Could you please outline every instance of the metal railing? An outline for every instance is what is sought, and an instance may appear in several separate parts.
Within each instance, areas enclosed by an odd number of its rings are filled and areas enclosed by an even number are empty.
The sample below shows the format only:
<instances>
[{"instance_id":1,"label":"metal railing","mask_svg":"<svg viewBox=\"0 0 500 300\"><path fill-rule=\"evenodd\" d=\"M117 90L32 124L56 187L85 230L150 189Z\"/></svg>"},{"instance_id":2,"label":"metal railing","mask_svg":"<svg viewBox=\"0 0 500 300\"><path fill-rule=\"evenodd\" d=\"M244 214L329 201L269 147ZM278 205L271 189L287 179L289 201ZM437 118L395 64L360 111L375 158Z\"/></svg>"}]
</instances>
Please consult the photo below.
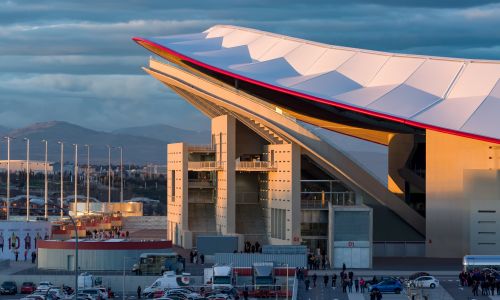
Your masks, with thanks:
<instances>
[{"instance_id":1,"label":"metal railing","mask_svg":"<svg viewBox=\"0 0 500 300\"><path fill-rule=\"evenodd\" d=\"M188 146L187 147L189 152L214 152L215 150L215 146L212 144L188 144Z\"/></svg>"},{"instance_id":2,"label":"metal railing","mask_svg":"<svg viewBox=\"0 0 500 300\"><path fill-rule=\"evenodd\" d=\"M216 186L215 181L211 179L189 179L188 182L188 187L191 188L212 188Z\"/></svg>"},{"instance_id":3,"label":"metal railing","mask_svg":"<svg viewBox=\"0 0 500 300\"><path fill-rule=\"evenodd\" d=\"M301 192L301 208L306 209L328 209L328 202L332 202L332 205L343 206L350 206L355 205L354 193L349 191L345 192Z\"/></svg>"},{"instance_id":4,"label":"metal railing","mask_svg":"<svg viewBox=\"0 0 500 300\"><path fill-rule=\"evenodd\" d=\"M257 170L257 171L261 170L265 171L276 170L278 166L274 163L269 161L237 161L236 166L236 170L239 171L248 171Z\"/></svg>"},{"instance_id":5,"label":"metal railing","mask_svg":"<svg viewBox=\"0 0 500 300\"><path fill-rule=\"evenodd\" d=\"M222 170L224 166L222 162L214 161L201 161L197 162L188 162L188 170L199 171L209 170L207 171L215 170Z\"/></svg>"}]
</instances>

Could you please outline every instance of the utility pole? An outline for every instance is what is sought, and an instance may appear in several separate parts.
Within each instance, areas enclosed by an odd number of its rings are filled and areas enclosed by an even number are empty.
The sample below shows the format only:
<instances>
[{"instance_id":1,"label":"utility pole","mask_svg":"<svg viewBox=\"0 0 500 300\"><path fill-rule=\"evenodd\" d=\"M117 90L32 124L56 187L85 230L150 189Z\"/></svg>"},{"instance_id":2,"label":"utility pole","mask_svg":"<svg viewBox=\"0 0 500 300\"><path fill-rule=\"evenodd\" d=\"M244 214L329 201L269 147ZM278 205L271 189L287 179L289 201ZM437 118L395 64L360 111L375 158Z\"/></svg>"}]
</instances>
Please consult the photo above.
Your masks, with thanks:
<instances>
[{"instance_id":1,"label":"utility pole","mask_svg":"<svg viewBox=\"0 0 500 300\"><path fill-rule=\"evenodd\" d=\"M123 167L123 149L121 146L117 148L120 150L120 202L123 203Z\"/></svg>"},{"instance_id":2,"label":"utility pole","mask_svg":"<svg viewBox=\"0 0 500 300\"><path fill-rule=\"evenodd\" d=\"M90 208L90 166L89 168L90 162L90 144L89 146L88 144L84 146L87 147L87 160L86 179L86 187L87 191L86 204L86 210L87 214L89 214Z\"/></svg>"},{"instance_id":3,"label":"utility pole","mask_svg":"<svg viewBox=\"0 0 500 300\"><path fill-rule=\"evenodd\" d=\"M111 146L109 145L107 145L108 149L108 203L111 203Z\"/></svg>"},{"instance_id":4,"label":"utility pole","mask_svg":"<svg viewBox=\"0 0 500 300\"><path fill-rule=\"evenodd\" d=\"M45 143L45 154L44 173L44 217L46 221L48 218L48 172L47 167L48 161L47 163L48 155L48 142L47 140L43 140L41 141Z\"/></svg>"},{"instance_id":5,"label":"utility pole","mask_svg":"<svg viewBox=\"0 0 500 300\"><path fill-rule=\"evenodd\" d=\"M7 196L7 202L6 207L7 205L6 218L7 222L10 218L10 142L11 138L9 137L5 137L5 138L7 141Z\"/></svg>"},{"instance_id":6,"label":"utility pole","mask_svg":"<svg viewBox=\"0 0 500 300\"><path fill-rule=\"evenodd\" d=\"M77 192L78 184L78 144L73 144L75 148L74 166L74 212L75 218L77 215L77 210L78 198L77 200L78 194L78 190ZM75 229L77 232L76 226Z\"/></svg>"},{"instance_id":7,"label":"utility pole","mask_svg":"<svg viewBox=\"0 0 500 300\"><path fill-rule=\"evenodd\" d=\"M64 203L63 199L64 193L64 148L64 144L62 141L58 141L58 145L59 143L61 147L60 148L61 151L60 156L60 204L61 208L60 213L60 217L63 218L64 213L63 209Z\"/></svg>"},{"instance_id":8,"label":"utility pole","mask_svg":"<svg viewBox=\"0 0 500 300\"><path fill-rule=\"evenodd\" d=\"M26 142L27 147L26 154L26 221L29 221L30 211L30 171L29 166L30 144L30 140L27 138L23 138Z\"/></svg>"}]
</instances>

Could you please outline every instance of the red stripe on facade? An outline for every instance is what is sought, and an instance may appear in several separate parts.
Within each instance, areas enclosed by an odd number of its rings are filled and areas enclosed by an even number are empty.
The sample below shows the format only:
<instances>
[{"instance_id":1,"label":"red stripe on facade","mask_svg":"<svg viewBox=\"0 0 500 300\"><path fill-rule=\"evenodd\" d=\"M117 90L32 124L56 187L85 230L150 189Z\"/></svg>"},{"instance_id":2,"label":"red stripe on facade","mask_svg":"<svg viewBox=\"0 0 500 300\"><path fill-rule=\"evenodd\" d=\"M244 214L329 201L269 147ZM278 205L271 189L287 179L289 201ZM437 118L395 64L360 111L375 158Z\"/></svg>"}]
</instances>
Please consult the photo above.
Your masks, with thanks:
<instances>
[{"instance_id":1,"label":"red stripe on facade","mask_svg":"<svg viewBox=\"0 0 500 300\"><path fill-rule=\"evenodd\" d=\"M172 241L150 241L142 242L134 241L112 242L89 242L78 242L78 250L139 250L162 249L168 249L172 248ZM37 246L41 249L75 249L75 241L61 241L43 240L39 240Z\"/></svg>"},{"instance_id":2,"label":"red stripe on facade","mask_svg":"<svg viewBox=\"0 0 500 300\"><path fill-rule=\"evenodd\" d=\"M422 123L409 120L402 118L380 113L341 103L336 102L291 90L253 79L215 67L184 55L164 46L140 37L135 37L131 38L138 44L143 43L171 54L179 58L218 73L226 75L240 80L283 93L299 97L332 106L352 111L382 119L396 122L419 128L433 130L445 133L492 143L500 144L500 139L493 138L454 130Z\"/></svg>"}]
</instances>

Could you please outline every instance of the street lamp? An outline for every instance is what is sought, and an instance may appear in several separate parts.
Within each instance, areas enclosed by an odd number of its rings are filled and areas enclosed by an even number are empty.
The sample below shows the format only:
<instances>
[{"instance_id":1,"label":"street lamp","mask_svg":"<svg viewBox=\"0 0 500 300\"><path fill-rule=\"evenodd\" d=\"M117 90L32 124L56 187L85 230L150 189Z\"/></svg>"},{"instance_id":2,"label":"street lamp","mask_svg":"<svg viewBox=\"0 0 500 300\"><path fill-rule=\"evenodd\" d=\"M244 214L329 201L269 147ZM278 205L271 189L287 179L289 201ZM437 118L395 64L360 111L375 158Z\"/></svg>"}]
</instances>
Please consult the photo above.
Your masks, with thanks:
<instances>
[{"instance_id":1,"label":"street lamp","mask_svg":"<svg viewBox=\"0 0 500 300\"><path fill-rule=\"evenodd\" d=\"M26 169L26 221L29 221L30 211L30 171L29 167L30 145L30 140L27 138L23 138L26 142Z\"/></svg>"},{"instance_id":2,"label":"street lamp","mask_svg":"<svg viewBox=\"0 0 500 300\"><path fill-rule=\"evenodd\" d=\"M47 221L48 217L48 174L47 165L48 145L48 141L46 140L42 140L42 143L45 143L45 153L44 172L44 217Z\"/></svg>"},{"instance_id":3,"label":"street lamp","mask_svg":"<svg viewBox=\"0 0 500 300\"><path fill-rule=\"evenodd\" d=\"M123 203L123 148L120 146L116 148L120 150L120 202Z\"/></svg>"},{"instance_id":4,"label":"street lamp","mask_svg":"<svg viewBox=\"0 0 500 300\"><path fill-rule=\"evenodd\" d=\"M6 199L7 197L6 210L7 208L6 215L6 220L8 221L10 217L10 142L12 138L7 136L5 137L4 137L7 141L7 192Z\"/></svg>"},{"instance_id":5,"label":"street lamp","mask_svg":"<svg viewBox=\"0 0 500 300\"><path fill-rule=\"evenodd\" d=\"M64 206L63 198L64 190L64 159L63 161L64 155L64 144L62 141L58 141L58 144L60 144L61 153L60 154L60 205L62 209ZM60 214L61 219L63 216L63 210L61 209Z\"/></svg>"},{"instance_id":6,"label":"street lamp","mask_svg":"<svg viewBox=\"0 0 500 300\"><path fill-rule=\"evenodd\" d=\"M111 203L111 146L109 145L107 145L108 151L108 203Z\"/></svg>"},{"instance_id":7,"label":"street lamp","mask_svg":"<svg viewBox=\"0 0 500 300\"><path fill-rule=\"evenodd\" d=\"M78 202L77 198L78 194L77 187L78 189L78 144L73 144L74 148L74 193L74 210L75 218L77 215L77 206Z\"/></svg>"},{"instance_id":8,"label":"street lamp","mask_svg":"<svg viewBox=\"0 0 500 300\"><path fill-rule=\"evenodd\" d=\"M87 148L87 159L86 178L86 190L87 194L86 201L86 208L87 214L89 214L90 208L90 170L89 166L90 162L90 146L89 144L85 144L87 145L83 145Z\"/></svg>"}]
</instances>

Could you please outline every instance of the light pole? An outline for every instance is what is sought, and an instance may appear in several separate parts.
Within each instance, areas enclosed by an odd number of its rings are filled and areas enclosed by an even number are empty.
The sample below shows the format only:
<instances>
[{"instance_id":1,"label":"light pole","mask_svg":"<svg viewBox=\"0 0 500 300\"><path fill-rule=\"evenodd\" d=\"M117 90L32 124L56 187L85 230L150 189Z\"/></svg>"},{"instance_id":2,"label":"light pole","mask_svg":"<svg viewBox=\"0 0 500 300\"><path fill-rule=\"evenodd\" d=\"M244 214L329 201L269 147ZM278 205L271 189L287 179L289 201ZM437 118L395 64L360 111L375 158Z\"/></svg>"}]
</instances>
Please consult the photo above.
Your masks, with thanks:
<instances>
[{"instance_id":1,"label":"light pole","mask_svg":"<svg viewBox=\"0 0 500 300\"><path fill-rule=\"evenodd\" d=\"M90 170L89 166L90 162L90 146L91 145L87 144L85 146L87 149L87 159L86 178L86 190L87 194L86 201L86 210L87 214L89 214L90 206Z\"/></svg>"},{"instance_id":2,"label":"light pole","mask_svg":"<svg viewBox=\"0 0 500 300\"><path fill-rule=\"evenodd\" d=\"M78 202L77 198L78 194L77 187L78 189L78 144L73 144L75 153L74 162L74 210L75 218L77 215L77 206ZM76 231L76 226L75 229Z\"/></svg>"},{"instance_id":3,"label":"light pole","mask_svg":"<svg viewBox=\"0 0 500 300\"><path fill-rule=\"evenodd\" d=\"M48 148L48 144L47 140L42 140L42 143L45 143L45 153L44 172L44 217L47 221L48 217L48 177L47 162Z\"/></svg>"},{"instance_id":4,"label":"light pole","mask_svg":"<svg viewBox=\"0 0 500 300\"><path fill-rule=\"evenodd\" d=\"M286 269L287 267L286 272L286 299L288 300L289 298L289 266L290 265L286 264Z\"/></svg>"},{"instance_id":5,"label":"light pole","mask_svg":"<svg viewBox=\"0 0 500 300\"><path fill-rule=\"evenodd\" d=\"M26 142L26 169L26 221L29 221L30 211L30 171L29 167L30 141L28 138L23 138Z\"/></svg>"},{"instance_id":6,"label":"light pole","mask_svg":"<svg viewBox=\"0 0 500 300\"><path fill-rule=\"evenodd\" d=\"M111 203L111 146L109 145L107 145L108 149L108 203Z\"/></svg>"},{"instance_id":7,"label":"light pole","mask_svg":"<svg viewBox=\"0 0 500 300\"><path fill-rule=\"evenodd\" d=\"M10 144L11 138L7 136L8 137L4 137L7 141L7 198L6 209L7 207L6 216L6 220L8 221L10 217Z\"/></svg>"},{"instance_id":8,"label":"light pole","mask_svg":"<svg viewBox=\"0 0 500 300\"><path fill-rule=\"evenodd\" d=\"M64 191L64 153L64 144L62 141L58 141L58 144L60 144L61 153L60 154L60 204L61 208L60 213L60 217L62 218L64 213L63 211L64 203L63 199Z\"/></svg>"},{"instance_id":9,"label":"light pole","mask_svg":"<svg viewBox=\"0 0 500 300\"><path fill-rule=\"evenodd\" d=\"M123 149L120 145L119 147L117 147L120 151L120 202L123 203L123 167Z\"/></svg>"}]
</instances>

